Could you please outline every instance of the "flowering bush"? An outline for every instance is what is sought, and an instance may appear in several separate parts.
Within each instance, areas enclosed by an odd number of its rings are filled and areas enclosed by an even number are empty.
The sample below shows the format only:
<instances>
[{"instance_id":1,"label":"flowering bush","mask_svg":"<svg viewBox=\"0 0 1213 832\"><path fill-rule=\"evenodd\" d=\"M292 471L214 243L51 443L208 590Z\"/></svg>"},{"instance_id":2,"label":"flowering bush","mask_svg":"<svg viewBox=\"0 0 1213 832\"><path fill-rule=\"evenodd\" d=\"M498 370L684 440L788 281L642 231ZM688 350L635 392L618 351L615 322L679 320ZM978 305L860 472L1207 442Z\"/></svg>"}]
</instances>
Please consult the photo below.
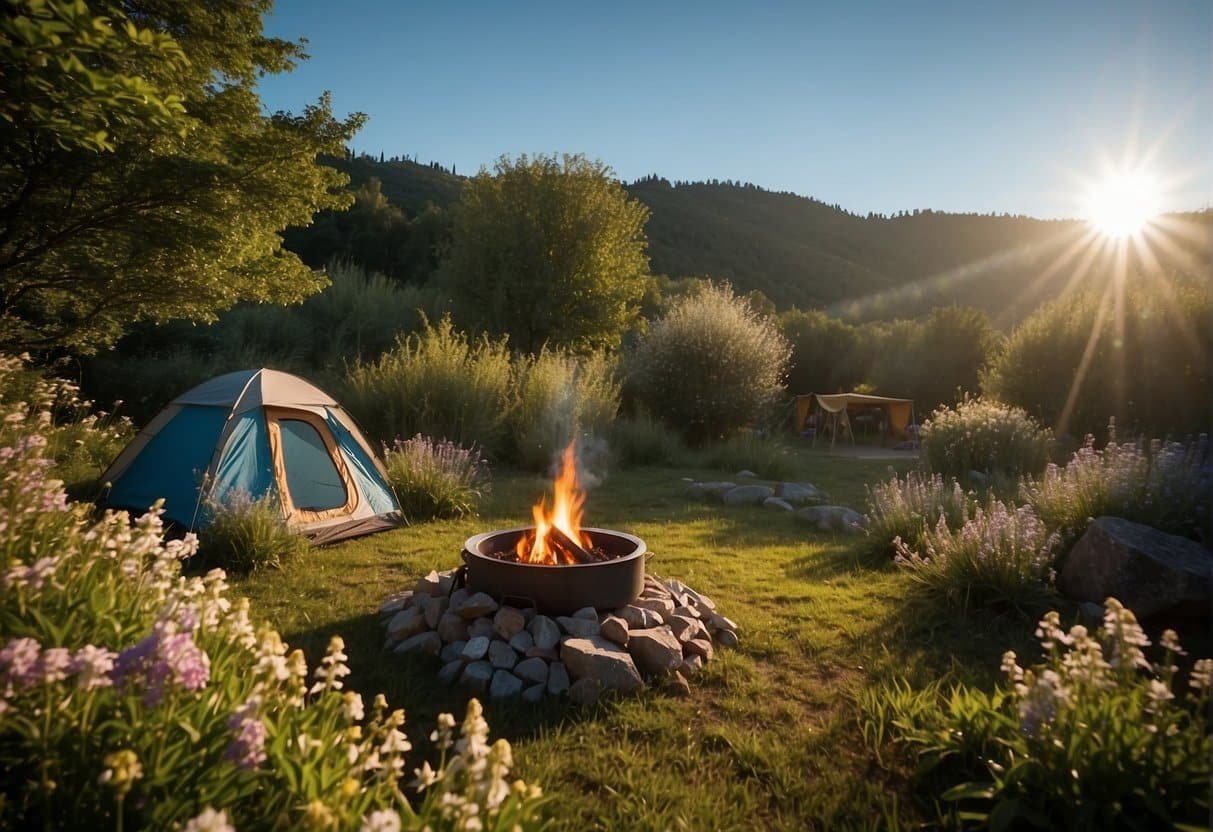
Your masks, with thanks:
<instances>
[{"instance_id":1,"label":"flowering bush","mask_svg":"<svg viewBox=\"0 0 1213 832\"><path fill-rule=\"evenodd\" d=\"M1054 577L1052 567L1058 535L1050 532L1030 507L1011 507L994 499L987 509L977 508L973 516L956 531L949 527L946 516L941 515L935 526L924 534L921 554L898 537L894 540L895 562L909 571L917 582L950 604L966 610L993 607L1025 608L1043 600L1045 587Z\"/></svg>"},{"instance_id":2,"label":"flowering bush","mask_svg":"<svg viewBox=\"0 0 1213 832\"><path fill-rule=\"evenodd\" d=\"M230 600L223 571L184 577L180 561L195 552L196 538L165 541L157 507L131 523L126 515L109 512L93 523L87 507L69 504L44 455L48 440L35 429L50 426L50 413L7 401L0 409L0 766L5 785L0 828L311 829L494 829L537 825L538 791L506 780L510 763L508 744L488 745L478 704L471 703L461 739L437 769L417 768L418 805L410 805L400 784L410 744L402 731L404 712L390 711L381 695L368 710L357 693L343 689L348 669L341 639L334 637L322 662L310 675L302 652L289 650L274 629L253 626L247 599ZM452 730L453 719L444 717L438 733Z\"/></svg>"},{"instance_id":3,"label":"flowering bush","mask_svg":"<svg viewBox=\"0 0 1213 832\"><path fill-rule=\"evenodd\" d=\"M939 408L925 421L921 429L921 452L930 471L965 480L971 471L1007 477L1038 473L1044 469L1053 440L1052 431L1041 427L1021 409L981 398L971 399L967 397L953 408Z\"/></svg>"},{"instance_id":4,"label":"flowering bush","mask_svg":"<svg viewBox=\"0 0 1213 832\"><path fill-rule=\"evenodd\" d=\"M291 532L284 517L280 500L272 493L255 500L244 489L237 489L223 500L207 505L208 522L200 534L201 557L207 564L234 571L245 572L264 567L280 568L284 561L307 550L309 545L305 539Z\"/></svg>"},{"instance_id":5,"label":"flowering bush","mask_svg":"<svg viewBox=\"0 0 1213 832\"><path fill-rule=\"evenodd\" d=\"M1091 436L1063 467L1050 464L1039 479L1025 481L1020 488L1021 499L1032 506L1051 528L1058 529L1068 543L1081 536L1093 519L1102 516L1122 517L1173 533L1209 539L1209 510L1213 473L1210 467L1208 438L1203 435L1195 443L1159 442L1116 443L1114 423L1110 428L1112 439L1102 450L1096 450Z\"/></svg>"},{"instance_id":6,"label":"flowering bush","mask_svg":"<svg viewBox=\"0 0 1213 832\"><path fill-rule=\"evenodd\" d=\"M887 556L894 551L894 540L899 539L913 549L924 545L927 533L941 521L953 529L961 528L969 517L968 499L955 479L947 485L940 474L927 474L911 471L902 479L891 473L890 479L867 487L867 511L865 517L865 528L870 551L874 554Z\"/></svg>"},{"instance_id":7,"label":"flowering bush","mask_svg":"<svg viewBox=\"0 0 1213 832\"><path fill-rule=\"evenodd\" d=\"M1026 670L1012 651L1001 662L1008 681L992 694L964 686L936 684L917 692L899 684L864 695L865 735L882 738L890 727L898 743L919 755L918 775L947 786L940 796L961 826L1093 830L1173 828L1183 824L1203 825L1208 820L1211 741L1206 720L1213 660L1199 659L1182 688L1174 658L1185 655L1173 630L1162 633L1162 656L1153 664L1143 651L1151 644L1130 612L1112 597L1106 601L1102 628L1093 634L1080 624L1063 631L1057 611L1046 613L1036 632L1045 651L1045 662Z\"/></svg>"},{"instance_id":8,"label":"flowering bush","mask_svg":"<svg viewBox=\"0 0 1213 832\"><path fill-rule=\"evenodd\" d=\"M389 481L397 495L404 513L411 521L439 517L457 517L474 515L479 501L489 490L490 484L487 464L474 448L463 448L449 441L430 439L419 434L408 440L397 440L391 448L385 449L384 459Z\"/></svg>"}]
</instances>

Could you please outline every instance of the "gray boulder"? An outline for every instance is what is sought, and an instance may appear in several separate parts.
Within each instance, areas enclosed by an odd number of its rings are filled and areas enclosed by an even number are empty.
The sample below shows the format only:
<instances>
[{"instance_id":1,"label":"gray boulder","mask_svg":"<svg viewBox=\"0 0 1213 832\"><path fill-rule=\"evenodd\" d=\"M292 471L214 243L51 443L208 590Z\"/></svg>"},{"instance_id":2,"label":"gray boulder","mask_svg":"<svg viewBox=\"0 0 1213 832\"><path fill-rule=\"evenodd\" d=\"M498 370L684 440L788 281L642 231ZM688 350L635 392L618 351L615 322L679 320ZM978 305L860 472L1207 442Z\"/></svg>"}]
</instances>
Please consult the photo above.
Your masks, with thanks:
<instances>
[{"instance_id":1,"label":"gray boulder","mask_svg":"<svg viewBox=\"0 0 1213 832\"><path fill-rule=\"evenodd\" d=\"M700 500L713 499L720 499L721 495L737 485L731 482L695 482L688 486L684 492L687 497Z\"/></svg>"},{"instance_id":2,"label":"gray boulder","mask_svg":"<svg viewBox=\"0 0 1213 832\"><path fill-rule=\"evenodd\" d=\"M523 685L522 680L505 669L499 669L492 675L489 692L490 698L497 699L512 698L517 696L521 693Z\"/></svg>"},{"instance_id":3,"label":"gray boulder","mask_svg":"<svg viewBox=\"0 0 1213 832\"><path fill-rule=\"evenodd\" d=\"M1162 612L1182 614L1208 614L1213 593L1213 553L1196 542L1120 518L1101 517L1096 519L1071 550L1058 579L1059 590L1072 599L1102 604L1107 597L1115 597L1141 620Z\"/></svg>"},{"instance_id":4,"label":"gray boulder","mask_svg":"<svg viewBox=\"0 0 1213 832\"><path fill-rule=\"evenodd\" d=\"M758 505L768 498L774 496L774 489L768 486L755 484L737 486L725 492L721 498L724 503L731 506L742 505Z\"/></svg>"},{"instance_id":5,"label":"gray boulder","mask_svg":"<svg viewBox=\"0 0 1213 832\"><path fill-rule=\"evenodd\" d=\"M775 496L793 504L801 505L814 502L819 502L826 499L825 494L813 485L809 483L801 483L785 482L778 485L775 490Z\"/></svg>"},{"instance_id":6,"label":"gray boulder","mask_svg":"<svg viewBox=\"0 0 1213 832\"><path fill-rule=\"evenodd\" d=\"M648 674L661 674L673 671L680 665L683 659L683 646L669 626L630 631L629 637L628 650L638 666Z\"/></svg>"},{"instance_id":7,"label":"gray boulder","mask_svg":"<svg viewBox=\"0 0 1213 832\"><path fill-rule=\"evenodd\" d=\"M794 506L790 502L778 497L768 497L762 501L763 507L768 509L789 512L794 510Z\"/></svg>"},{"instance_id":8,"label":"gray boulder","mask_svg":"<svg viewBox=\"0 0 1213 832\"><path fill-rule=\"evenodd\" d=\"M828 532L861 533L863 525L863 518L859 513L847 507L841 506L814 506L800 509L794 512L793 516L797 521L814 527L820 531Z\"/></svg>"},{"instance_id":9,"label":"gray boulder","mask_svg":"<svg viewBox=\"0 0 1213 832\"><path fill-rule=\"evenodd\" d=\"M585 638L569 638L562 644L561 651L562 662L575 677L595 679L607 688L626 691L634 691L643 687L643 681L628 651L598 635Z\"/></svg>"}]
</instances>

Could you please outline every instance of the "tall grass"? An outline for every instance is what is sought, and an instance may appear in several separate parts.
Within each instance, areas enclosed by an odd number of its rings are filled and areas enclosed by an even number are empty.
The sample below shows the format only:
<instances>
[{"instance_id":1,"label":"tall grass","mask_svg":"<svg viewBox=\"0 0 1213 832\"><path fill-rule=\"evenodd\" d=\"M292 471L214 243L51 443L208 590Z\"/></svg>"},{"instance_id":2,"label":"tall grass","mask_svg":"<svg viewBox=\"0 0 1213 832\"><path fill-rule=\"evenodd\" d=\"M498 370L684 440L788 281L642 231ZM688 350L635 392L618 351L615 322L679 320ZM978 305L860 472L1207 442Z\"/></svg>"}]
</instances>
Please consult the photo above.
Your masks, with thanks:
<instances>
[{"instance_id":1,"label":"tall grass","mask_svg":"<svg viewBox=\"0 0 1213 832\"><path fill-rule=\"evenodd\" d=\"M773 480L789 480L796 476L797 464L786 445L777 439L754 432L745 432L725 441L716 442L703 449L701 456L704 465L733 474L742 470L749 470L763 478Z\"/></svg>"},{"instance_id":2,"label":"tall grass","mask_svg":"<svg viewBox=\"0 0 1213 832\"><path fill-rule=\"evenodd\" d=\"M255 499L246 491L238 489L219 501L210 501L206 507L208 521L199 534L199 559L209 566L245 574L263 568L281 568L286 561L307 551L309 547L307 540L291 532L284 518L281 502L274 493Z\"/></svg>"},{"instance_id":3,"label":"tall grass","mask_svg":"<svg viewBox=\"0 0 1213 832\"><path fill-rule=\"evenodd\" d=\"M944 407L936 410L922 426L922 454L931 471L965 481L973 471L1005 478L1017 478L1022 475L1039 473L1045 468L1053 441L1052 433L1046 428L1042 428L1020 408L1007 406L991 400L966 398L953 408Z\"/></svg>"},{"instance_id":4,"label":"tall grass","mask_svg":"<svg viewBox=\"0 0 1213 832\"><path fill-rule=\"evenodd\" d=\"M600 351L579 357L565 352L543 349L537 356L522 356L515 361L516 393L510 419L514 461L530 470L542 471L548 468L562 449L581 434L604 436L617 415L620 398L620 385L614 374L615 362Z\"/></svg>"},{"instance_id":5,"label":"tall grass","mask_svg":"<svg viewBox=\"0 0 1213 832\"><path fill-rule=\"evenodd\" d=\"M616 420L609 434L609 439L612 455L623 467L636 467L654 465L675 466L683 461L686 451L679 435L663 423L642 412Z\"/></svg>"},{"instance_id":6,"label":"tall grass","mask_svg":"<svg viewBox=\"0 0 1213 832\"><path fill-rule=\"evenodd\" d=\"M889 479L867 487L866 533L869 554L890 556L895 552L894 541L898 539L915 549L925 544L927 533L942 522L950 529L960 529L969 518L969 500L955 479L945 483L941 475L911 471L902 479L892 473Z\"/></svg>"},{"instance_id":7,"label":"tall grass","mask_svg":"<svg viewBox=\"0 0 1213 832\"><path fill-rule=\"evenodd\" d=\"M480 500L487 494L490 484L487 465L475 449L462 448L448 441L431 439L418 435L409 440L398 440L384 452L384 460L388 478L400 502L402 511L409 520L416 521L437 518L470 516L475 514Z\"/></svg>"}]
</instances>

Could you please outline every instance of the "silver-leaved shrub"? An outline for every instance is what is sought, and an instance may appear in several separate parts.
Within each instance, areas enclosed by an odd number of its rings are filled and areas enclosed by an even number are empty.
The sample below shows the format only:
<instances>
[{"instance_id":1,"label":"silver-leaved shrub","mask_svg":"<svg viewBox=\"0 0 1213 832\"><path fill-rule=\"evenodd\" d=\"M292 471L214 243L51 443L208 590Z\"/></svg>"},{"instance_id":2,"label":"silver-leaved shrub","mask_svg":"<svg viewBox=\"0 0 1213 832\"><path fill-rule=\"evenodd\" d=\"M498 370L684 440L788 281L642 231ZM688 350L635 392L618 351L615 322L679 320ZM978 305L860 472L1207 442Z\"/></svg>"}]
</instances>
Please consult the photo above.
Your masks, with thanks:
<instances>
[{"instance_id":1,"label":"silver-leaved shrub","mask_svg":"<svg viewBox=\"0 0 1213 832\"><path fill-rule=\"evenodd\" d=\"M1040 426L1022 409L986 399L966 398L954 407L940 407L923 423L921 431L921 454L930 471L965 481L975 471L995 478L1012 478L1041 472L1046 466L1053 441L1052 431Z\"/></svg>"}]
</instances>

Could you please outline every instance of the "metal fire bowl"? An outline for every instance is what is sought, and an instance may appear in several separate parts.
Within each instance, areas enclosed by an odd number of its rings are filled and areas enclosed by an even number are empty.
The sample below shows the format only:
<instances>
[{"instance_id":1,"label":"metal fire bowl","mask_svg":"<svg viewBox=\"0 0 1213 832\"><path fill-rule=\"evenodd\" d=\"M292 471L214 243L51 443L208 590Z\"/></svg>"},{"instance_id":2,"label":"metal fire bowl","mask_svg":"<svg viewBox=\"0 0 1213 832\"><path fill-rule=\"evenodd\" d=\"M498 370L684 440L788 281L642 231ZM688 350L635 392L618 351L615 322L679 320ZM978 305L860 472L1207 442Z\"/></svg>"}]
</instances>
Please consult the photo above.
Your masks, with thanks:
<instances>
[{"instance_id":1,"label":"metal fire bowl","mask_svg":"<svg viewBox=\"0 0 1213 832\"><path fill-rule=\"evenodd\" d=\"M462 556L467 568L467 584L469 592L485 592L501 603L524 606L532 604L541 612L552 615L566 615L588 606L601 610L613 609L633 602L643 590L646 546L641 538L621 532L596 528L582 529L591 536L594 546L613 556L610 560L586 564L552 565L524 563L494 559L489 553L512 550L523 534L533 531L533 526L479 533L466 541Z\"/></svg>"}]
</instances>

